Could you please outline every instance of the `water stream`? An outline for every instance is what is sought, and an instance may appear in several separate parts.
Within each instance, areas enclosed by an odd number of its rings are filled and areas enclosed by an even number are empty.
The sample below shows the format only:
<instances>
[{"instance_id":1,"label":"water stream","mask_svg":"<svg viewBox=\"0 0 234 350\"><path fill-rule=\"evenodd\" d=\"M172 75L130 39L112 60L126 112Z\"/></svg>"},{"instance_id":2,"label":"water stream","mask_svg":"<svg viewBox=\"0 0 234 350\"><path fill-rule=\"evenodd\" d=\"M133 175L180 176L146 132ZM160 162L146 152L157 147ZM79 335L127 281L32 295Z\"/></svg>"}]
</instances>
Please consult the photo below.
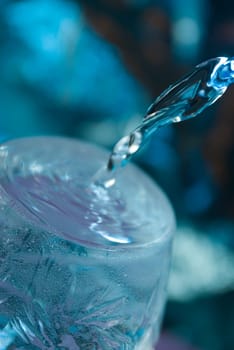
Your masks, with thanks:
<instances>
[{"instance_id":1,"label":"water stream","mask_svg":"<svg viewBox=\"0 0 234 350\"><path fill-rule=\"evenodd\" d=\"M171 85L160 95L156 99L148 109L146 114L143 119L141 124L134 129L131 133L123 137L114 145L107 163L105 167L98 172L94 178L94 184L106 188L112 187L115 183L116 179L116 171L126 165L135 154L143 148L153 133L159 128L167 124L176 123L195 117L221 97L225 92L230 84L234 83L234 57L229 58L225 57L217 57L206 61L196 66L194 70L175 83Z\"/></svg>"}]
</instances>

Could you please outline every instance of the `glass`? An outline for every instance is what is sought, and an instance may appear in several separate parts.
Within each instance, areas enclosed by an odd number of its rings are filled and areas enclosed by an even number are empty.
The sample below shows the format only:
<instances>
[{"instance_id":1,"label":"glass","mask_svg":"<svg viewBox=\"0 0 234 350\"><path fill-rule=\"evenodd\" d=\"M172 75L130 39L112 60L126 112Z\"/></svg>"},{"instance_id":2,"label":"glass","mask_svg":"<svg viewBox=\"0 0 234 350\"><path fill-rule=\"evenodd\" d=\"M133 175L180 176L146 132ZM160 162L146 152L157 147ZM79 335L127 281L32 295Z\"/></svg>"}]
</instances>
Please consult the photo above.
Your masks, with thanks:
<instances>
[{"instance_id":1,"label":"glass","mask_svg":"<svg viewBox=\"0 0 234 350\"><path fill-rule=\"evenodd\" d=\"M90 144L62 138L36 137L10 141L0 146L0 223L1 227L0 248L0 349L34 350L38 349L105 350L151 350L157 341L166 295L166 288L170 262L172 235L174 228L174 218L172 210L165 196L155 183L137 167L130 165L118 174L116 184L109 189L95 186L92 180L97 171L104 166L108 157L108 152Z\"/></svg>"}]
</instances>

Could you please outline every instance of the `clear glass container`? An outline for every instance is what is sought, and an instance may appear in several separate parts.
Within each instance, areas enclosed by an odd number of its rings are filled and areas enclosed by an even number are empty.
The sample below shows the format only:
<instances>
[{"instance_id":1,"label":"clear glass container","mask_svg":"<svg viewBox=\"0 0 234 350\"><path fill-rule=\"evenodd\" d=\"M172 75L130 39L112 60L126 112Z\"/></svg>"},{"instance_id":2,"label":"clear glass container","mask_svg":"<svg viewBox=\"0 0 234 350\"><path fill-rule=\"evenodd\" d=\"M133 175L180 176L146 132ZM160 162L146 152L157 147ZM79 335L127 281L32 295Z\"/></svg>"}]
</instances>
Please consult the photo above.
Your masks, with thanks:
<instances>
[{"instance_id":1,"label":"clear glass container","mask_svg":"<svg viewBox=\"0 0 234 350\"><path fill-rule=\"evenodd\" d=\"M155 183L137 167L130 165L118 173L116 184L108 190L92 185L93 177L108 159L108 152L93 145L69 139L46 137L37 137L14 140L0 146L0 225L1 229L0 244L0 349L34 350L39 349L104 350L151 350L157 341L166 295L166 288L170 263L172 236L175 225L173 211L165 196Z\"/></svg>"}]
</instances>

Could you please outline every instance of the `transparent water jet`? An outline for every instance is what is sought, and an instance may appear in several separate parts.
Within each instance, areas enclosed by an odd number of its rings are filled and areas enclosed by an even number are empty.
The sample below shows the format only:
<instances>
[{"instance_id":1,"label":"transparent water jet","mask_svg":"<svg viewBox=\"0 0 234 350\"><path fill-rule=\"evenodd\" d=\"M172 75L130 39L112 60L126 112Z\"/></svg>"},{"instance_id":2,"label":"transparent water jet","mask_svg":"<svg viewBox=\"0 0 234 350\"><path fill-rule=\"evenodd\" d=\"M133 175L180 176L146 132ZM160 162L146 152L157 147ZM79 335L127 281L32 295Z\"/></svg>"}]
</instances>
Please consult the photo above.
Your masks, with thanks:
<instances>
[{"instance_id":1,"label":"transparent water jet","mask_svg":"<svg viewBox=\"0 0 234 350\"><path fill-rule=\"evenodd\" d=\"M234 57L230 58L224 57L218 57L206 61L196 66L194 70L190 73L165 90L152 104L149 108L140 125L128 135L120 139L114 146L106 166L97 173L94 179L95 184L108 188L115 184L116 170L126 165L135 154L143 148L153 133L161 127L173 123L177 123L197 116L205 109L211 105L221 97L225 92L230 84L234 83Z\"/></svg>"}]
</instances>

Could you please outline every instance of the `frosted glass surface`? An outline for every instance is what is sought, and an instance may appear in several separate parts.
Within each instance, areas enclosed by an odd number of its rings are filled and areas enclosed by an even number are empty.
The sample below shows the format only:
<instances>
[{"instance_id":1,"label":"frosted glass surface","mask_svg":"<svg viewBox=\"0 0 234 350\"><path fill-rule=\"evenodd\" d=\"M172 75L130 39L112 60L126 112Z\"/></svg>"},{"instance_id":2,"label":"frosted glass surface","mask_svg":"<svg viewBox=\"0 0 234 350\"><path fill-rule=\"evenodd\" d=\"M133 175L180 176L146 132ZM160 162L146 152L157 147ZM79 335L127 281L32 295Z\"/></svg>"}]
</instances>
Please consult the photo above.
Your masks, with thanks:
<instances>
[{"instance_id":1,"label":"frosted glass surface","mask_svg":"<svg viewBox=\"0 0 234 350\"><path fill-rule=\"evenodd\" d=\"M118 174L116 185L108 191L90 186L90 181L96 172L106 161L108 153L96 147L81 142L57 138L33 138L12 141L0 146L0 225L1 229L0 246L0 258L2 262L0 266L0 343L3 349L83 349L117 350L122 349L151 349L157 338L166 294L166 288L170 259L172 233L174 226L174 217L170 206L166 198L152 181L134 166L126 167L123 172Z\"/></svg>"}]
</instances>

